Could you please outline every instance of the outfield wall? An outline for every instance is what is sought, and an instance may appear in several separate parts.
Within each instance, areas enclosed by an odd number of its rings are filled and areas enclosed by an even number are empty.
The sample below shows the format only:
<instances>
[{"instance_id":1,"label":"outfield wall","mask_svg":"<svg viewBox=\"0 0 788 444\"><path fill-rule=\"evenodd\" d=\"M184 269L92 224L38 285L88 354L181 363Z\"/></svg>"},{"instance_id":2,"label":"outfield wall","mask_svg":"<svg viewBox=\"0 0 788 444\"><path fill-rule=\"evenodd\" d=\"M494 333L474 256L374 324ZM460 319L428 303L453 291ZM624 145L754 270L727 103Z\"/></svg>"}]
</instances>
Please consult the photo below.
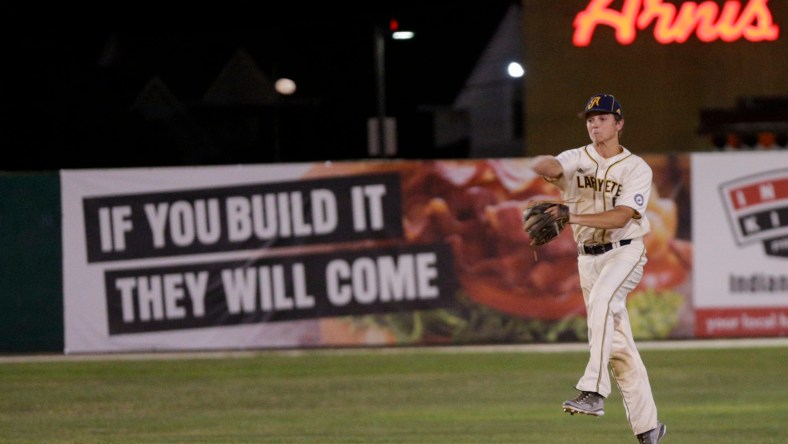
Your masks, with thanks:
<instances>
[{"instance_id":1,"label":"outfield wall","mask_svg":"<svg viewBox=\"0 0 788 444\"><path fill-rule=\"evenodd\" d=\"M500 343L576 342L585 340L584 312L575 269L576 251L568 230L554 243L533 250L520 227L520 214L531 200L558 197L557 190L531 172L525 159L389 161L63 171L58 175L0 176L2 241L7 252L2 269L0 352L59 351L74 353L142 351ZM644 156L654 170L654 185L648 213L654 231L645 239L650 256L643 279L628 301L634 332L639 339L784 336L788 327L788 152L750 152Z\"/></svg>"},{"instance_id":2,"label":"outfield wall","mask_svg":"<svg viewBox=\"0 0 788 444\"><path fill-rule=\"evenodd\" d=\"M14 352L63 351L63 336L62 247L59 175L55 172L35 174L0 173L0 274L0 352Z\"/></svg>"}]
</instances>

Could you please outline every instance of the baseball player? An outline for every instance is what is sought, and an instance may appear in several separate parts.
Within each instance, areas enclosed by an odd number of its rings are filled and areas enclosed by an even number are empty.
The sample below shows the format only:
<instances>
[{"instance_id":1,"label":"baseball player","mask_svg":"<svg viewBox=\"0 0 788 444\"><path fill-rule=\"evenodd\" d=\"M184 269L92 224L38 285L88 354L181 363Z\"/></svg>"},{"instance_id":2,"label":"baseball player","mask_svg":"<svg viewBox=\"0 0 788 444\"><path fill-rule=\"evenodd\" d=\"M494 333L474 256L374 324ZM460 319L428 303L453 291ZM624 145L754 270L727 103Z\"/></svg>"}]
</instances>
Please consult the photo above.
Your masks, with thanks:
<instances>
[{"instance_id":1,"label":"baseball player","mask_svg":"<svg viewBox=\"0 0 788 444\"><path fill-rule=\"evenodd\" d=\"M584 118L591 144L567 150L555 156L536 156L531 163L532 170L558 187L569 210L569 223L578 246L578 269L586 310L590 355L585 371L576 386L579 396L563 403L563 412L600 416L604 415L604 402L611 392L611 371L621 392L630 427L640 443L657 443L666 435L666 426L659 422L647 372L634 342L626 305L627 295L639 284L647 261L643 238L651 229L645 212L648 204L652 182L652 170L644 160L618 143L624 124L621 105L613 95L598 94L591 97L579 117Z\"/></svg>"}]
</instances>

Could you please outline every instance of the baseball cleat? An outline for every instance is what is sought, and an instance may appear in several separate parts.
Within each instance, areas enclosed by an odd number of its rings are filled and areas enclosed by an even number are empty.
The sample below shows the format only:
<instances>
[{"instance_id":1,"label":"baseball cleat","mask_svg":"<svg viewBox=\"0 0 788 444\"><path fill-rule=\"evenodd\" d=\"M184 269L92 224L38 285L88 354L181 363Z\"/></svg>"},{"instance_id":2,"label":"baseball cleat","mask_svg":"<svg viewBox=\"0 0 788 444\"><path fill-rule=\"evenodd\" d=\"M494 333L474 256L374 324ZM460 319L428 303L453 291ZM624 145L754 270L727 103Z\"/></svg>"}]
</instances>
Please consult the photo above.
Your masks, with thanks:
<instances>
[{"instance_id":1,"label":"baseball cleat","mask_svg":"<svg viewBox=\"0 0 788 444\"><path fill-rule=\"evenodd\" d=\"M562 406L564 412L571 414L569 415L580 414L584 414L594 416L604 416L604 398L596 393L592 392L583 391L577 398L565 401Z\"/></svg>"},{"instance_id":2,"label":"baseball cleat","mask_svg":"<svg viewBox=\"0 0 788 444\"><path fill-rule=\"evenodd\" d=\"M662 423L658 423L657 427L647 432L642 433L638 435L637 434L638 444L658 444L661 440L666 434L666 425Z\"/></svg>"}]
</instances>

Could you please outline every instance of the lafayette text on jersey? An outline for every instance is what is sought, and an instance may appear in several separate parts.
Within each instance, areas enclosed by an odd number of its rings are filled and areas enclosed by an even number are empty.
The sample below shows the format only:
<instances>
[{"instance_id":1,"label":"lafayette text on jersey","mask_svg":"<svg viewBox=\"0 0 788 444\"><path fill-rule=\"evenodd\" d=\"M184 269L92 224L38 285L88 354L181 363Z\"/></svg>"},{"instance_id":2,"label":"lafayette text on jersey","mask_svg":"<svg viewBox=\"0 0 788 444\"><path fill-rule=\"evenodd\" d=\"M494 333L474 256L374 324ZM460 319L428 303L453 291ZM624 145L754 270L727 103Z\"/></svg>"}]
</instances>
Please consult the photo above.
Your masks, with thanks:
<instances>
[{"instance_id":1,"label":"lafayette text on jersey","mask_svg":"<svg viewBox=\"0 0 788 444\"><path fill-rule=\"evenodd\" d=\"M610 210L616 206L625 205L635 210L635 215L622 229L603 229L584 226L576 224L572 224L574 239L580 244L603 243L640 238L650 231L650 224L646 215L646 209L650 196L652 184L652 170L644 160L623 147L621 153L607 159L599 155L593 146L589 145L565 151L556 156L563 169L563 175L552 182L561 190L562 196L572 213L597 213Z\"/></svg>"}]
</instances>

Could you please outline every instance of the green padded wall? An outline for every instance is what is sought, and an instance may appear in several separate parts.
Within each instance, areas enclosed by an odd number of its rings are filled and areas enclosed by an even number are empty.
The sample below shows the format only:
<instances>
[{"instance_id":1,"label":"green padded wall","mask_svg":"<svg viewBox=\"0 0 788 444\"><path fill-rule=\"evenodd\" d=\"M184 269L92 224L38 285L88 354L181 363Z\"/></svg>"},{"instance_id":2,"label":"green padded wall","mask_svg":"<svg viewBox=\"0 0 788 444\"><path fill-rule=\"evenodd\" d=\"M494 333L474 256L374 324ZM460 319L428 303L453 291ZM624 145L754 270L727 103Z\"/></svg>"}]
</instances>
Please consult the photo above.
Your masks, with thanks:
<instances>
[{"instance_id":1,"label":"green padded wall","mask_svg":"<svg viewBox=\"0 0 788 444\"><path fill-rule=\"evenodd\" d=\"M0 353L18 353L63 351L63 310L61 216L59 174L55 173L28 173L22 174L0 173L0 273Z\"/></svg>"}]
</instances>

